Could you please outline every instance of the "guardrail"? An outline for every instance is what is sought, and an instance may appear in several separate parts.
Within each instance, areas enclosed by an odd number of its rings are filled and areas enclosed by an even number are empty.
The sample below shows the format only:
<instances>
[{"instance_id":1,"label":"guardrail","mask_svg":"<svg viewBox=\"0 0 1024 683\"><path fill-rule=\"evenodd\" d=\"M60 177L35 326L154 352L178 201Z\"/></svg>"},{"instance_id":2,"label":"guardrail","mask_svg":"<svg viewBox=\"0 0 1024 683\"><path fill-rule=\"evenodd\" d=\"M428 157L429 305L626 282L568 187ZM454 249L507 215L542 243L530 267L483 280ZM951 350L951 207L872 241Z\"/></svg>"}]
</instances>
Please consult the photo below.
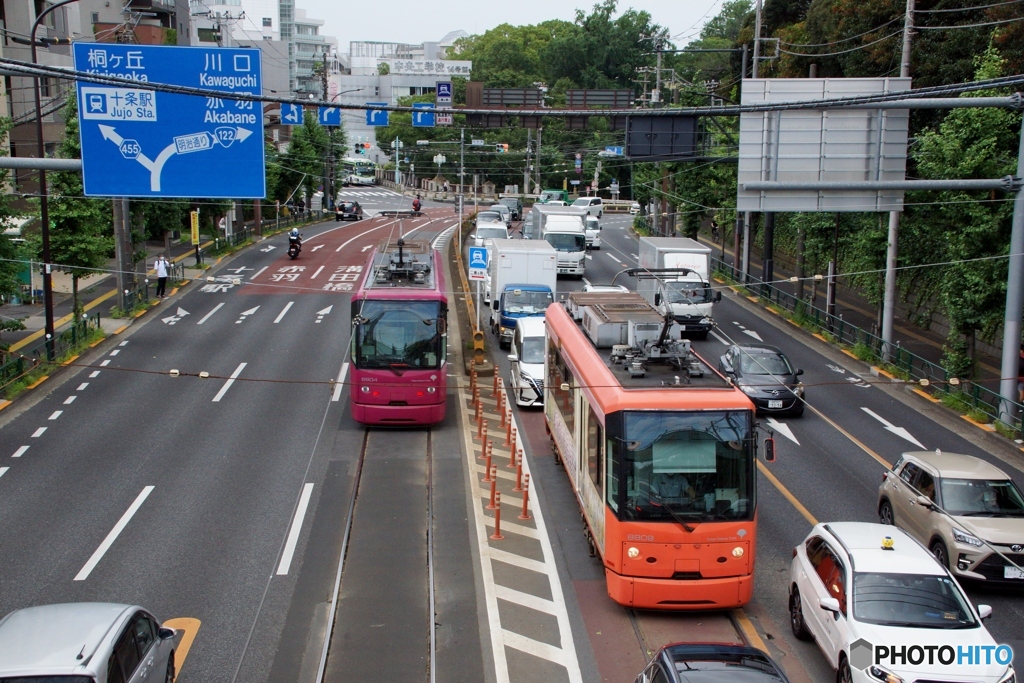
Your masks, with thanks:
<instances>
[{"instance_id":1,"label":"guardrail","mask_svg":"<svg viewBox=\"0 0 1024 683\"><path fill-rule=\"evenodd\" d=\"M889 347L889 361L881 363L885 344L879 336L843 320L842 315L834 315L809 303L752 275L743 276L740 270L712 255L712 269L724 279L743 287L763 302L787 312L795 322L827 339L852 348L855 354L863 360L880 364L905 381L917 383L919 390L932 395L951 408L959 410L977 421L998 423L1005 435L1021 438L1024 434L1020 420L1011 425L1000 420L1000 406L1003 400L998 392L968 378L958 378L941 366L901 347L899 340ZM1024 414L1024 404L1012 402L1018 415Z\"/></svg>"},{"instance_id":2,"label":"guardrail","mask_svg":"<svg viewBox=\"0 0 1024 683\"><path fill-rule=\"evenodd\" d=\"M43 363L47 356L47 340L40 340L33 346L23 349L16 354L0 350L0 389L3 389ZM56 334L53 344L55 358L59 358L75 348L91 334L100 327L100 314L96 313L84 317L72 323Z\"/></svg>"}]
</instances>

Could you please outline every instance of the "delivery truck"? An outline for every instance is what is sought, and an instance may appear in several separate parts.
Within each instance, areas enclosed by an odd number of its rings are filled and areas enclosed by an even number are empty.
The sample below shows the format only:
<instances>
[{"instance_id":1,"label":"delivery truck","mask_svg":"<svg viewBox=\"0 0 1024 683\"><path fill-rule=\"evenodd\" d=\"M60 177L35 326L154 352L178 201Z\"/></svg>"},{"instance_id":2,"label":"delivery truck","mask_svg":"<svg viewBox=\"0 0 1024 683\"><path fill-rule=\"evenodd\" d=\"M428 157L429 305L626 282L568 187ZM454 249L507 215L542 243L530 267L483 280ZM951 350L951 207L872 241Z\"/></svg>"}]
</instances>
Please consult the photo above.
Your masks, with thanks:
<instances>
[{"instance_id":1,"label":"delivery truck","mask_svg":"<svg viewBox=\"0 0 1024 683\"><path fill-rule=\"evenodd\" d=\"M563 206L535 205L527 216L523 229L523 238L529 240L545 240L559 252L558 259L557 274L574 276L580 278L584 277L587 246L587 241L584 221L587 211L579 207Z\"/></svg>"},{"instance_id":2,"label":"delivery truck","mask_svg":"<svg viewBox=\"0 0 1024 683\"><path fill-rule=\"evenodd\" d=\"M553 302L556 287L558 251L544 240L506 240L498 239L493 241L492 254L488 268L491 291L490 312L491 331L498 336L500 348L508 348L511 343L518 319L531 316L543 316L547 306Z\"/></svg>"},{"instance_id":3,"label":"delivery truck","mask_svg":"<svg viewBox=\"0 0 1024 683\"><path fill-rule=\"evenodd\" d=\"M680 327L682 334L704 340L714 325L712 314L713 303L721 300L721 292L712 292L710 284L710 265L711 249L690 238L641 237L639 247L639 268L632 271L637 277L637 291L662 314L671 314Z\"/></svg>"}]
</instances>

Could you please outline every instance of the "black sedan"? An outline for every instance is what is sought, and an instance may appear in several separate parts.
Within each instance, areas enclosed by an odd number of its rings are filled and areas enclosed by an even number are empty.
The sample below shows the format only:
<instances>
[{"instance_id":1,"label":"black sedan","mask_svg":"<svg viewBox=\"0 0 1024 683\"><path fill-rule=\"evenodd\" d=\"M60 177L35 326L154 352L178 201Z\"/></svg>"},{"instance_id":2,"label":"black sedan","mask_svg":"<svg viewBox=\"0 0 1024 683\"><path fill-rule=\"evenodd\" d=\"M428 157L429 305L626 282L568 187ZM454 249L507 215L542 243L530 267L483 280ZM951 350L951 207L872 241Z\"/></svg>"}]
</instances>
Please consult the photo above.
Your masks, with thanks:
<instances>
[{"instance_id":1,"label":"black sedan","mask_svg":"<svg viewBox=\"0 0 1024 683\"><path fill-rule=\"evenodd\" d=\"M783 352L776 347L767 345L732 345L720 359L718 368L737 385L752 401L759 412L770 413L788 413L798 417L804 412L804 388L798 377L804 373L802 369L795 370Z\"/></svg>"},{"instance_id":2,"label":"black sedan","mask_svg":"<svg viewBox=\"0 0 1024 683\"><path fill-rule=\"evenodd\" d=\"M645 669L636 679L636 683L789 683L787 677L773 659L760 650L750 647L727 644L691 644L677 643L662 647Z\"/></svg>"},{"instance_id":3,"label":"black sedan","mask_svg":"<svg viewBox=\"0 0 1024 683\"><path fill-rule=\"evenodd\" d=\"M359 203L354 201L346 201L337 203L335 214L336 216L336 221L353 220L361 220L363 217L363 209Z\"/></svg>"}]
</instances>

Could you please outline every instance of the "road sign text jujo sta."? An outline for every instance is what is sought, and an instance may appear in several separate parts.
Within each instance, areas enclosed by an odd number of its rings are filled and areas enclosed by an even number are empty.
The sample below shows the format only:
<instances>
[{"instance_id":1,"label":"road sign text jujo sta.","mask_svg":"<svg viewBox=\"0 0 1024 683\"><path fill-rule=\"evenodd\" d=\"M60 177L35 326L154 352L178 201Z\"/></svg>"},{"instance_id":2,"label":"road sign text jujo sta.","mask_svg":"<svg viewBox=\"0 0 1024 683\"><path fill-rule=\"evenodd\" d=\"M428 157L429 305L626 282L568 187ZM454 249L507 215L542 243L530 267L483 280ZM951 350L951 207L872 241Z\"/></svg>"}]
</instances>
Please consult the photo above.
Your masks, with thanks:
<instances>
[{"instance_id":1,"label":"road sign text jujo sta.","mask_svg":"<svg viewBox=\"0 0 1024 683\"><path fill-rule=\"evenodd\" d=\"M82 154L84 194L91 196L222 198L262 198L266 195L262 108L258 102L174 94L145 89L149 82L196 87L231 94L262 94L261 60L259 50L230 48L204 48L95 43L74 43L73 50L76 70L134 80L140 87L100 85L79 81L77 86Z\"/></svg>"}]
</instances>

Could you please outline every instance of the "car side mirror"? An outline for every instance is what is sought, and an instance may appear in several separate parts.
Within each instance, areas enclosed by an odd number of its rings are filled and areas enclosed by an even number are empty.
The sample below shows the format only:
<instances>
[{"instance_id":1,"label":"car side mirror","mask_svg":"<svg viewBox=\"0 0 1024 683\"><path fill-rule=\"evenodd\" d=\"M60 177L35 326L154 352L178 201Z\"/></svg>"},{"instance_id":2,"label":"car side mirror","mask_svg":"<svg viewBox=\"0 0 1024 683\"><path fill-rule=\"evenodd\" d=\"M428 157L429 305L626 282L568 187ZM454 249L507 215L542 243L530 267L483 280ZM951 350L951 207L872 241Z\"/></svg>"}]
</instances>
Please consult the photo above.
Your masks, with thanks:
<instances>
[{"instance_id":1,"label":"car side mirror","mask_svg":"<svg viewBox=\"0 0 1024 683\"><path fill-rule=\"evenodd\" d=\"M824 610L837 614L840 612L840 606L839 601L835 598L829 597L819 598L819 607Z\"/></svg>"},{"instance_id":2,"label":"car side mirror","mask_svg":"<svg viewBox=\"0 0 1024 683\"><path fill-rule=\"evenodd\" d=\"M518 362L518 357L517 355L513 353L514 354L509 354L507 357L510 362Z\"/></svg>"},{"instance_id":3,"label":"car side mirror","mask_svg":"<svg viewBox=\"0 0 1024 683\"><path fill-rule=\"evenodd\" d=\"M655 293L654 299L654 303L656 306L661 304L662 297L660 293Z\"/></svg>"},{"instance_id":4,"label":"car side mirror","mask_svg":"<svg viewBox=\"0 0 1024 683\"><path fill-rule=\"evenodd\" d=\"M713 297L713 302L716 303L720 302L722 299L722 292L720 291L716 291Z\"/></svg>"},{"instance_id":5,"label":"car side mirror","mask_svg":"<svg viewBox=\"0 0 1024 683\"><path fill-rule=\"evenodd\" d=\"M977 605L977 610L980 620L986 620L990 618L992 614L993 610L991 606L983 604Z\"/></svg>"},{"instance_id":6,"label":"car side mirror","mask_svg":"<svg viewBox=\"0 0 1024 683\"><path fill-rule=\"evenodd\" d=\"M166 627L160 627L158 632L159 638L163 640L170 639L174 638L176 634L176 630ZM991 608L989 611L991 612Z\"/></svg>"},{"instance_id":7,"label":"car side mirror","mask_svg":"<svg viewBox=\"0 0 1024 683\"><path fill-rule=\"evenodd\" d=\"M764 451L765 449L764 457L766 462L771 463L775 462L776 458L775 440L771 437L767 437L764 442Z\"/></svg>"},{"instance_id":8,"label":"car side mirror","mask_svg":"<svg viewBox=\"0 0 1024 683\"><path fill-rule=\"evenodd\" d=\"M802 369L798 369L795 374L797 376L803 375L804 374L804 370Z\"/></svg>"}]
</instances>

